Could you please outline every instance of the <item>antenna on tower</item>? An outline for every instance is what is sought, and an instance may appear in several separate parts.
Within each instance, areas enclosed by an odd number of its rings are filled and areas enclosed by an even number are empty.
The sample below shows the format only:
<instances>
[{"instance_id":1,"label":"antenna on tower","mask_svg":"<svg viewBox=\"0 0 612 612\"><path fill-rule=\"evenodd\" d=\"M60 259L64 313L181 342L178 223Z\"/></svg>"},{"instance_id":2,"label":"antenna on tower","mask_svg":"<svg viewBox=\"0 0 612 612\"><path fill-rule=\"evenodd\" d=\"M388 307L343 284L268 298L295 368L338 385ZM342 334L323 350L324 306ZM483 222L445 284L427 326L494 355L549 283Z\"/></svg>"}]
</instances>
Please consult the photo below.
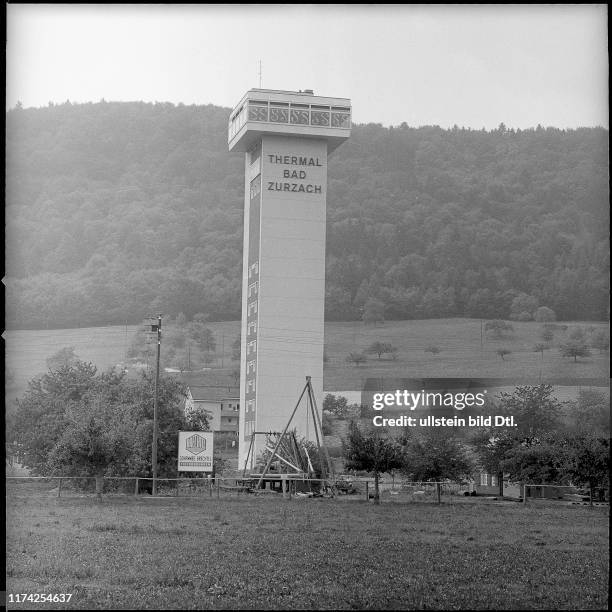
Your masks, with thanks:
<instances>
[{"instance_id":1,"label":"antenna on tower","mask_svg":"<svg viewBox=\"0 0 612 612\"><path fill-rule=\"evenodd\" d=\"M259 62L259 70L258 74L259 78L259 87L261 90L262 86L262 63L260 59Z\"/></svg>"}]
</instances>

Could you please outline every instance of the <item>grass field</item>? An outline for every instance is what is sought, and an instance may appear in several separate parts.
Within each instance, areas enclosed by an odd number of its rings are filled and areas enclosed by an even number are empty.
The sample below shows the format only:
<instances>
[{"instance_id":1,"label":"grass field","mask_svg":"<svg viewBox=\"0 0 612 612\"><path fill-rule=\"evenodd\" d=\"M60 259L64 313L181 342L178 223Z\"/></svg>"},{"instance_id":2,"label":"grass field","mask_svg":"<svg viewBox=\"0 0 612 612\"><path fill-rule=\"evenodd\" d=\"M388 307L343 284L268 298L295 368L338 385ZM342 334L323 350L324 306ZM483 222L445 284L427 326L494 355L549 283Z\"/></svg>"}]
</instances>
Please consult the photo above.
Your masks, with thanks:
<instances>
[{"instance_id":1,"label":"grass field","mask_svg":"<svg viewBox=\"0 0 612 612\"><path fill-rule=\"evenodd\" d=\"M378 507L357 499L292 499L245 496L229 500L107 497L100 504L89 498L59 499L24 489L7 497L7 593L73 593L69 604L9 604L9 609L129 609L335 609L605 609L608 601L608 510L601 508L527 505L476 499L441 506L425 503L385 503Z\"/></svg>"},{"instance_id":2,"label":"grass field","mask_svg":"<svg viewBox=\"0 0 612 612\"><path fill-rule=\"evenodd\" d=\"M542 355L533 351L534 345L538 342L542 324L533 322L513 322L514 333L507 338L496 340L484 335L481 346L481 321L473 319L434 319L430 320L391 321L377 327L367 327L358 322L339 322L326 324L325 342L328 361L325 365L325 377L324 386L326 390L359 389L364 378L420 378L447 377L506 378L536 383L540 380L568 378L609 378L609 355L593 350L591 357L579 359L576 363L571 359L561 357L558 347L573 327L608 329L607 323L568 323L568 330L556 332L552 348ZM373 354L366 364L358 366L346 363L345 358L350 352L363 350L377 340L391 343L400 350L397 361L384 357L380 360ZM502 360L495 352L500 348L507 348L513 351ZM436 345L441 351L436 355L423 351L427 346Z\"/></svg>"},{"instance_id":3,"label":"grass field","mask_svg":"<svg viewBox=\"0 0 612 612\"><path fill-rule=\"evenodd\" d=\"M329 391L360 390L365 378L488 377L516 379L518 383L544 381L554 378L609 378L609 354L592 351L592 356L576 361L561 357L558 347L573 327L608 329L608 323L568 323L569 330L556 332L552 348L542 355L533 351L534 344L538 342L542 324L531 322L514 322L514 335L497 341L484 336L481 346L481 321L473 319L434 319L430 320L393 321L374 327L358 322L328 322L325 326L326 362L324 372L324 388ZM14 373L15 385L9 390L9 399L24 392L28 379L46 370L45 360L62 347L74 345L76 354L104 369L123 361L136 326L116 326L62 330L19 330L5 332L6 365ZM239 332L239 321L208 324L217 339L217 367L225 385L238 364L231 361L232 344ZM365 365L356 366L346 363L345 358L351 352L362 351L376 340L390 342L399 349L398 360L370 358ZM502 347L513 351L502 360L495 352ZM436 355L423 351L430 344L439 347L440 353ZM214 371L208 377L216 381Z\"/></svg>"}]
</instances>

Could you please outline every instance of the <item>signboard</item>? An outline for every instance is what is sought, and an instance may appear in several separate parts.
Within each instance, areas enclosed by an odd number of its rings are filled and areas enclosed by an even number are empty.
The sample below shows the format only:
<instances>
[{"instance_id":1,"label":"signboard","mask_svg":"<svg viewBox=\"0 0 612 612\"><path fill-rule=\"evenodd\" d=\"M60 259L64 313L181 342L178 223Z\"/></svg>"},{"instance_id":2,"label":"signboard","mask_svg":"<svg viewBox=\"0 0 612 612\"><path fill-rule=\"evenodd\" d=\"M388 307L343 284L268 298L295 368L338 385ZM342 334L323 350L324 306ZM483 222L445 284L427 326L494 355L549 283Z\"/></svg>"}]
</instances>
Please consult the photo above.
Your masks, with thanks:
<instances>
[{"instance_id":1,"label":"signboard","mask_svg":"<svg viewBox=\"0 0 612 612\"><path fill-rule=\"evenodd\" d=\"M213 432L189 431L190 432L179 431L178 458L178 471L197 472L213 472Z\"/></svg>"}]
</instances>

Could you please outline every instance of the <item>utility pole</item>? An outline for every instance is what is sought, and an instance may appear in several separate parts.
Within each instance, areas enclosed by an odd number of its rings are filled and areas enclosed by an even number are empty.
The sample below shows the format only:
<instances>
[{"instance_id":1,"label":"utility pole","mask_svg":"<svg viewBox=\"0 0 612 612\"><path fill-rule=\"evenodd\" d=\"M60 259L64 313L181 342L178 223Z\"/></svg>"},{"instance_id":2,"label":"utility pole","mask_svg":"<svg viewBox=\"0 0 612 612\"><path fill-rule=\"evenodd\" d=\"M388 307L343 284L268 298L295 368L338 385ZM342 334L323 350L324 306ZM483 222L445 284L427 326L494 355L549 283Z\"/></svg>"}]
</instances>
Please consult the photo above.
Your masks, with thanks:
<instances>
[{"instance_id":1,"label":"utility pole","mask_svg":"<svg viewBox=\"0 0 612 612\"><path fill-rule=\"evenodd\" d=\"M156 323L151 325L151 332L157 332L157 348L156 369L154 399L153 429L152 452L152 494L154 497L157 493L157 453L158 431L158 399L159 377L160 360L161 338L162 315L158 314Z\"/></svg>"},{"instance_id":2,"label":"utility pole","mask_svg":"<svg viewBox=\"0 0 612 612\"><path fill-rule=\"evenodd\" d=\"M224 366L224 334L222 334L222 342L221 361L221 367L223 370Z\"/></svg>"}]
</instances>

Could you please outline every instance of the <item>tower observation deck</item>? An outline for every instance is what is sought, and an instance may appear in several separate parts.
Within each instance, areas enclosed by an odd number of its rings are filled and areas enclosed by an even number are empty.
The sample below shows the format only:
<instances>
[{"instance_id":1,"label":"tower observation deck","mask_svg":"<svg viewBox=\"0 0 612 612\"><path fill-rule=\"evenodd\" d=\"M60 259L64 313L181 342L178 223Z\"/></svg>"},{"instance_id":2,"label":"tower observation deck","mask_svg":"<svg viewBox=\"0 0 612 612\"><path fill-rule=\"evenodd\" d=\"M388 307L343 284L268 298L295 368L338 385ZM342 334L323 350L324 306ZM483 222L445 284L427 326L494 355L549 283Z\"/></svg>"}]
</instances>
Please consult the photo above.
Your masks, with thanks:
<instances>
[{"instance_id":1,"label":"tower observation deck","mask_svg":"<svg viewBox=\"0 0 612 612\"><path fill-rule=\"evenodd\" d=\"M283 431L308 375L320 410L323 392L326 193L327 191L327 156L351 135L351 101L345 98L315 96L311 90L296 92L253 88L245 94L230 115L228 129L228 150L245 152L244 248L243 260L239 450L239 468L243 468L253 432ZM292 422L298 436L314 437L314 426L308 419L307 410L298 410ZM255 449L251 456L256 458L263 448L264 436L255 438Z\"/></svg>"}]
</instances>

